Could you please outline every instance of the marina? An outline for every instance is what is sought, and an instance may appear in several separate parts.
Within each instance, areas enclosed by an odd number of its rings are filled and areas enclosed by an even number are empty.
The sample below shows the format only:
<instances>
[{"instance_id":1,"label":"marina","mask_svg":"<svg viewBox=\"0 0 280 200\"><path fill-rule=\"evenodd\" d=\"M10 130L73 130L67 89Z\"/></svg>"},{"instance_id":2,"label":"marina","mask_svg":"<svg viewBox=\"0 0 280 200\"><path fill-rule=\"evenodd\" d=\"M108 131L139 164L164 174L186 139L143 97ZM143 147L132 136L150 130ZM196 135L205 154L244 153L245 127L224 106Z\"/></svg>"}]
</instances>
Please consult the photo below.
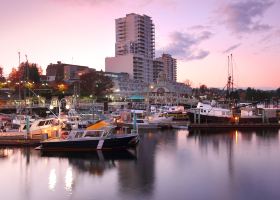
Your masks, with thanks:
<instances>
[{"instance_id":1,"label":"marina","mask_svg":"<svg viewBox=\"0 0 280 200\"><path fill-rule=\"evenodd\" d=\"M184 1L178 0L136 1L122 0L63 0L57 1L13 0L0 2L0 155L0 195L3 200L191 200L280 200L280 110L279 53L280 23L279 16L280 0L228 0L214 1L192 0Z\"/></svg>"}]
</instances>

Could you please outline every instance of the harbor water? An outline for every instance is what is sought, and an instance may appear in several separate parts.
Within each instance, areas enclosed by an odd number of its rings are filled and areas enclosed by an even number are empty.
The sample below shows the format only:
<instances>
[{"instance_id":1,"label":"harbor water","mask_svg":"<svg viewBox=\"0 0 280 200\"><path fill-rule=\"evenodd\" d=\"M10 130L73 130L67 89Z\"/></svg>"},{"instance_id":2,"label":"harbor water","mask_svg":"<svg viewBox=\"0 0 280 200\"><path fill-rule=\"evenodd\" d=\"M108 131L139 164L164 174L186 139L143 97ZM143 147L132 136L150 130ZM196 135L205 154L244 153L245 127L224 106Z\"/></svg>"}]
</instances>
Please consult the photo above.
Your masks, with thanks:
<instances>
[{"instance_id":1,"label":"harbor water","mask_svg":"<svg viewBox=\"0 0 280 200\"><path fill-rule=\"evenodd\" d=\"M233 200L246 200L250 199L259 200L280 199L280 130L264 130L209 132L205 131L188 132L187 130L170 130L163 130L141 131L141 140L137 148L124 151L100 151L89 153L52 153L44 154L31 148L10 148L4 147L0 149L0 183L1 199L24 200L51 200L75 199L80 200L87 199L106 200L110 199L119 200L134 199L157 200L184 199L199 200L210 199Z\"/></svg>"}]
</instances>

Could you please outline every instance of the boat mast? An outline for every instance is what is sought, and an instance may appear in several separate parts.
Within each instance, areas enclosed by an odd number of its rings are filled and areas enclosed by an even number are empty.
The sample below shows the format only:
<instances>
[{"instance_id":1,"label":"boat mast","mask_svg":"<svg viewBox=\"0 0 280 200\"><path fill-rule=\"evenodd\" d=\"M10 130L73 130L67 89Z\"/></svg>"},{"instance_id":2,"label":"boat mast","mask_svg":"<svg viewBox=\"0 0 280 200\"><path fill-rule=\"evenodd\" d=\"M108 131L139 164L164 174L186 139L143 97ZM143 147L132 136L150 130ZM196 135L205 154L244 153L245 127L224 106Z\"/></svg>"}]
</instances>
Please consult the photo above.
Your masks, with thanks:
<instances>
[{"instance_id":1,"label":"boat mast","mask_svg":"<svg viewBox=\"0 0 280 200\"><path fill-rule=\"evenodd\" d=\"M233 70L233 58L232 53L229 57L228 55L228 74L227 83L226 88L227 86L226 98L229 103L233 100L232 98L232 94L234 89L234 85Z\"/></svg>"}]
</instances>

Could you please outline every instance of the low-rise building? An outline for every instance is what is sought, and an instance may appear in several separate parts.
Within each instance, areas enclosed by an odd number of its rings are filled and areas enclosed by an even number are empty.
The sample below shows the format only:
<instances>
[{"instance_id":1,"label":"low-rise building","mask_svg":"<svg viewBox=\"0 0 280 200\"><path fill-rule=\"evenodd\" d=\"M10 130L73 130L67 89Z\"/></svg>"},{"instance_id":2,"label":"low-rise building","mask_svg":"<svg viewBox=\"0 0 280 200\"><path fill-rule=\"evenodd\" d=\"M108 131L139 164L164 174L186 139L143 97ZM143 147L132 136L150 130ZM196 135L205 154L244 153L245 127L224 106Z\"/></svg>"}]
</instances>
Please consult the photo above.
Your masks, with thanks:
<instances>
[{"instance_id":1,"label":"low-rise building","mask_svg":"<svg viewBox=\"0 0 280 200\"><path fill-rule=\"evenodd\" d=\"M59 61L58 60L57 64L52 64L52 63L47 66L46 73L47 79L49 82L56 81L61 81L70 82L70 83L79 79L79 73L83 73L84 71L91 70L95 70L93 69L88 68L90 67L77 65L63 63Z\"/></svg>"}]
</instances>

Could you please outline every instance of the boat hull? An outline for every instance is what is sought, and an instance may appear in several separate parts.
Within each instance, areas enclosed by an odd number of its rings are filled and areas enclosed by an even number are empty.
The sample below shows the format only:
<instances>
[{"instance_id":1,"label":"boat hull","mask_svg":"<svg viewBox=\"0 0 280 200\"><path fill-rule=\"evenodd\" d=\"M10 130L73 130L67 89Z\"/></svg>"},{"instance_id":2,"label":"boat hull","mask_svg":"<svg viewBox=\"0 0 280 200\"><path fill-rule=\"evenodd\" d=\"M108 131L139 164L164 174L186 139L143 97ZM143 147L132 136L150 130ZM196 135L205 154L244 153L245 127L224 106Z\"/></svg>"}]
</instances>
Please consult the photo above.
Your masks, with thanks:
<instances>
[{"instance_id":1,"label":"boat hull","mask_svg":"<svg viewBox=\"0 0 280 200\"><path fill-rule=\"evenodd\" d=\"M115 137L103 139L97 139L75 140L67 140L53 141L49 141L41 142L40 150L44 151L87 151L102 150L121 149L125 149L127 148L136 146L139 141L139 136L137 135L130 135L132 136L120 137Z\"/></svg>"}]
</instances>

